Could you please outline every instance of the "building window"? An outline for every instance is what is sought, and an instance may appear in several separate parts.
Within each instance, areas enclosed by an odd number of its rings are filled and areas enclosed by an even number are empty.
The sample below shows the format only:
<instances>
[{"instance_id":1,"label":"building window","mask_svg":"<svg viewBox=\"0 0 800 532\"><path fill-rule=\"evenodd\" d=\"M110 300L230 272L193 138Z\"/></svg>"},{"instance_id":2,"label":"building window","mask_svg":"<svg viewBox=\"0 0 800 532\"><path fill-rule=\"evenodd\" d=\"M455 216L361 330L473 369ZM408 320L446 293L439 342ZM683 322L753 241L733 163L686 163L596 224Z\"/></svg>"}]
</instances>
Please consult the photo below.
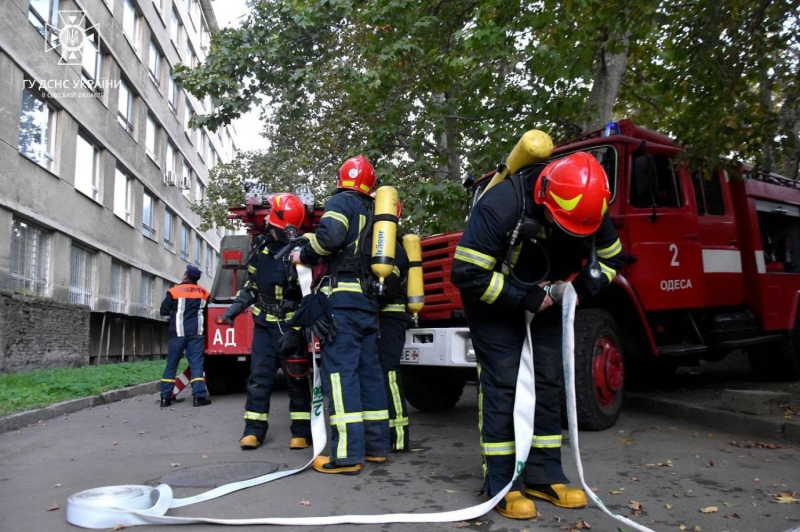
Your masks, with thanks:
<instances>
[{"instance_id":1,"label":"building window","mask_svg":"<svg viewBox=\"0 0 800 532\"><path fill-rule=\"evenodd\" d=\"M96 85L102 76L102 56L100 50L100 42L98 32L94 29L85 32L85 37L83 41L82 58L82 77L88 88L94 92L100 88Z\"/></svg>"},{"instance_id":2,"label":"building window","mask_svg":"<svg viewBox=\"0 0 800 532\"><path fill-rule=\"evenodd\" d=\"M191 0L191 4L190 15L196 28L201 19L200 17L201 9L199 0Z\"/></svg>"},{"instance_id":3,"label":"building window","mask_svg":"<svg viewBox=\"0 0 800 532\"><path fill-rule=\"evenodd\" d=\"M167 94L166 94L171 111L175 114L177 113L178 103L178 86L172 76L172 70L170 69L168 73L167 82L168 83L167 90Z\"/></svg>"},{"instance_id":4,"label":"building window","mask_svg":"<svg viewBox=\"0 0 800 532\"><path fill-rule=\"evenodd\" d=\"M158 127L153 117L148 112L146 124L146 153L154 162L158 163L157 139L158 133Z\"/></svg>"},{"instance_id":5,"label":"building window","mask_svg":"<svg viewBox=\"0 0 800 532\"><path fill-rule=\"evenodd\" d=\"M180 38L182 31L182 27L183 25L174 7L171 13L170 30L170 37L176 48L180 46Z\"/></svg>"},{"instance_id":6,"label":"building window","mask_svg":"<svg viewBox=\"0 0 800 532\"><path fill-rule=\"evenodd\" d=\"M18 140L20 153L31 159L48 170L53 170L56 127L56 110L38 94L34 91L29 89L23 89L22 106L20 121L20 131Z\"/></svg>"},{"instance_id":7,"label":"building window","mask_svg":"<svg viewBox=\"0 0 800 532\"><path fill-rule=\"evenodd\" d=\"M205 261L205 266L206 274L210 277L212 277L213 251L210 247L206 250Z\"/></svg>"},{"instance_id":8,"label":"building window","mask_svg":"<svg viewBox=\"0 0 800 532\"><path fill-rule=\"evenodd\" d=\"M190 141L194 142L194 131L190 124L195 114L193 109L189 103L188 97L185 98L186 104L185 115L184 130L186 134Z\"/></svg>"},{"instance_id":9,"label":"building window","mask_svg":"<svg viewBox=\"0 0 800 532\"><path fill-rule=\"evenodd\" d=\"M177 160L175 146L169 141L167 141L166 146L165 166L164 171L165 183L175 185L178 178L178 174L176 164Z\"/></svg>"},{"instance_id":10,"label":"building window","mask_svg":"<svg viewBox=\"0 0 800 532\"><path fill-rule=\"evenodd\" d=\"M142 224L142 232L144 236L151 239L155 239L156 235L155 226L156 221L155 216L155 212L156 202L155 198L145 191L143 195Z\"/></svg>"},{"instance_id":11,"label":"building window","mask_svg":"<svg viewBox=\"0 0 800 532\"><path fill-rule=\"evenodd\" d=\"M201 25L200 38L201 48L206 54L209 49L210 37L208 28L206 23L202 20Z\"/></svg>"},{"instance_id":12,"label":"building window","mask_svg":"<svg viewBox=\"0 0 800 532\"><path fill-rule=\"evenodd\" d=\"M193 52L192 52L190 58L191 56L190 64L192 68L196 68L198 66L199 62L197 57L195 53Z\"/></svg>"},{"instance_id":13,"label":"building window","mask_svg":"<svg viewBox=\"0 0 800 532\"><path fill-rule=\"evenodd\" d=\"M201 266L202 250L204 243L202 239L197 234L196 237L195 257L194 264L199 270Z\"/></svg>"},{"instance_id":14,"label":"building window","mask_svg":"<svg viewBox=\"0 0 800 532\"><path fill-rule=\"evenodd\" d=\"M210 152L208 164L209 169L214 167L218 164L219 160L218 154L211 144L209 142L209 154Z\"/></svg>"},{"instance_id":15,"label":"building window","mask_svg":"<svg viewBox=\"0 0 800 532\"><path fill-rule=\"evenodd\" d=\"M188 261L189 254L188 249L189 249L190 231L189 227L185 223L181 223L181 249L180 254L182 259Z\"/></svg>"},{"instance_id":16,"label":"building window","mask_svg":"<svg viewBox=\"0 0 800 532\"><path fill-rule=\"evenodd\" d=\"M196 187L195 192L195 198L196 202L201 203L205 200L205 187L202 183L198 177L195 182Z\"/></svg>"},{"instance_id":17,"label":"building window","mask_svg":"<svg viewBox=\"0 0 800 532\"><path fill-rule=\"evenodd\" d=\"M196 145L196 149L198 154L203 160L205 163L207 160L206 156L206 152L207 140L208 140L207 135L204 131L200 131L199 141Z\"/></svg>"},{"instance_id":18,"label":"building window","mask_svg":"<svg viewBox=\"0 0 800 532\"><path fill-rule=\"evenodd\" d=\"M183 171L183 176L181 182L181 187L183 196L188 200L190 200L191 187L192 179L192 172L191 168L188 163L188 161L184 160Z\"/></svg>"},{"instance_id":19,"label":"building window","mask_svg":"<svg viewBox=\"0 0 800 532\"><path fill-rule=\"evenodd\" d=\"M172 213L169 209L165 209L164 228L164 236L163 240L165 249L171 252L174 252L173 234L173 228L176 215Z\"/></svg>"},{"instance_id":20,"label":"building window","mask_svg":"<svg viewBox=\"0 0 800 532\"><path fill-rule=\"evenodd\" d=\"M160 91L160 78L162 55L155 43L151 40L149 53L148 64L149 75L151 80Z\"/></svg>"},{"instance_id":21,"label":"building window","mask_svg":"<svg viewBox=\"0 0 800 532\"><path fill-rule=\"evenodd\" d=\"M128 309L129 291L129 267L121 263L112 260L111 269L110 306L111 312L123 313L127 313Z\"/></svg>"},{"instance_id":22,"label":"building window","mask_svg":"<svg viewBox=\"0 0 800 532\"><path fill-rule=\"evenodd\" d=\"M59 0L31 0L29 4L28 17L29 20L44 38L48 32L47 25L49 24L53 27L58 27L58 20ZM53 35L51 35L49 40L53 41Z\"/></svg>"},{"instance_id":23,"label":"building window","mask_svg":"<svg viewBox=\"0 0 800 532\"><path fill-rule=\"evenodd\" d=\"M95 253L78 245L72 244L71 249L71 273L70 278L69 301L76 304L86 306L93 308L94 265L95 257Z\"/></svg>"},{"instance_id":24,"label":"building window","mask_svg":"<svg viewBox=\"0 0 800 532\"><path fill-rule=\"evenodd\" d=\"M134 102L134 97L129 88L128 84L120 79L119 87L118 108L118 121L129 133L133 132Z\"/></svg>"},{"instance_id":25,"label":"building window","mask_svg":"<svg viewBox=\"0 0 800 532\"><path fill-rule=\"evenodd\" d=\"M155 279L153 275L142 272L141 276L140 303L139 315L145 317L150 317L153 310L153 298Z\"/></svg>"},{"instance_id":26,"label":"building window","mask_svg":"<svg viewBox=\"0 0 800 532\"><path fill-rule=\"evenodd\" d=\"M114 204L114 213L128 224L132 224L131 208L132 190L132 178L127 175L118 168L115 171Z\"/></svg>"},{"instance_id":27,"label":"building window","mask_svg":"<svg viewBox=\"0 0 800 532\"><path fill-rule=\"evenodd\" d=\"M153 3L155 7L159 13L163 13L164 6L163 4L164 0L153 0Z\"/></svg>"},{"instance_id":28,"label":"building window","mask_svg":"<svg viewBox=\"0 0 800 532\"><path fill-rule=\"evenodd\" d=\"M139 19L131 0L123 0L124 7L123 8L123 32L134 50L138 50L138 39Z\"/></svg>"},{"instance_id":29,"label":"building window","mask_svg":"<svg viewBox=\"0 0 800 532\"><path fill-rule=\"evenodd\" d=\"M100 150L82 134L79 133L77 139L76 159L75 168L75 188L82 192L95 201L99 201L99 158Z\"/></svg>"},{"instance_id":30,"label":"building window","mask_svg":"<svg viewBox=\"0 0 800 532\"><path fill-rule=\"evenodd\" d=\"M17 219L12 219L11 260L10 275L14 289L23 293L29 293L41 296L48 296L49 246L49 233L34 225Z\"/></svg>"}]
</instances>

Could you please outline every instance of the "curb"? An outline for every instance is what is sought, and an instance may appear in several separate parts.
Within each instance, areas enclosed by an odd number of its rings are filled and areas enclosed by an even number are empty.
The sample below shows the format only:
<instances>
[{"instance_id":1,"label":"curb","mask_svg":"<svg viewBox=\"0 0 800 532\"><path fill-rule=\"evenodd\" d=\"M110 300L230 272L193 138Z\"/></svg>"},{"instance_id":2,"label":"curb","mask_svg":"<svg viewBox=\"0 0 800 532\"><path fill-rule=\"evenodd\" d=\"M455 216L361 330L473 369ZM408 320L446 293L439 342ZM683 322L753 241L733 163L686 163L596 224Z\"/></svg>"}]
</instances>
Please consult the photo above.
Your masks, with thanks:
<instances>
[{"instance_id":1,"label":"curb","mask_svg":"<svg viewBox=\"0 0 800 532\"><path fill-rule=\"evenodd\" d=\"M152 381L128 387L104 392L98 395L65 401L41 408L13 414L0 418L0 434L10 431L15 430L66 414L73 413L88 408L107 404L129 398L159 392L160 381Z\"/></svg>"},{"instance_id":2,"label":"curb","mask_svg":"<svg viewBox=\"0 0 800 532\"><path fill-rule=\"evenodd\" d=\"M693 405L673 400L636 394L629 394L625 400L625 407L649 413L654 413L678 420L702 426L717 431L752 437L758 441L767 440L781 440L794 444L800 444L800 421L789 421L782 419L766 419L755 415L738 413L711 407Z\"/></svg>"}]
</instances>

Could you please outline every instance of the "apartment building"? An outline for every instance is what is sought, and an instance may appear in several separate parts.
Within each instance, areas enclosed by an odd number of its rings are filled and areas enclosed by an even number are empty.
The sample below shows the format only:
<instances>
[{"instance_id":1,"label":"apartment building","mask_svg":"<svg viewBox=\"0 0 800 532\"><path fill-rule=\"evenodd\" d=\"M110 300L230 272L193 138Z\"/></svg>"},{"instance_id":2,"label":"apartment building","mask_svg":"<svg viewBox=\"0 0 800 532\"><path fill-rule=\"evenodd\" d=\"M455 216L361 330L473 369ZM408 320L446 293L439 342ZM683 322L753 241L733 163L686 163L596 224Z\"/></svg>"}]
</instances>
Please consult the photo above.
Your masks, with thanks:
<instances>
[{"instance_id":1,"label":"apartment building","mask_svg":"<svg viewBox=\"0 0 800 532\"><path fill-rule=\"evenodd\" d=\"M137 356L165 354L165 334L158 308L166 290L179 281L187 264L194 264L205 273L200 282L209 289L218 263L222 228L200 231L200 218L190 210L192 203L203 200L210 167L230 161L236 151L234 130L228 127L214 132L188 127L191 117L211 111L211 100L199 101L175 83L170 75L177 64L195 65L205 59L211 32L217 25L211 0L9 0L0 4L0 269L0 289L88 307L91 311L90 354L92 362Z\"/></svg>"}]
</instances>

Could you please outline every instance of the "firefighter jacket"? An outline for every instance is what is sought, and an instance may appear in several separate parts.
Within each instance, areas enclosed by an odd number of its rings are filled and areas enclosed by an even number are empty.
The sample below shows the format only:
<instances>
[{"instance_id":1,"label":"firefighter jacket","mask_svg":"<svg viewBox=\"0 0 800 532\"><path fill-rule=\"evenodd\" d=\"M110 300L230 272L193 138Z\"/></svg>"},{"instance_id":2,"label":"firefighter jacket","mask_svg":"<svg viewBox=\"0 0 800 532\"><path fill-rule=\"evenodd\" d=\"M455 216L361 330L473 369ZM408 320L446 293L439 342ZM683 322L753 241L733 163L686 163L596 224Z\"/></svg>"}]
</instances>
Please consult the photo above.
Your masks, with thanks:
<instances>
[{"instance_id":1,"label":"firefighter jacket","mask_svg":"<svg viewBox=\"0 0 800 532\"><path fill-rule=\"evenodd\" d=\"M544 165L535 165L526 168L488 191L473 208L468 224L455 252L451 275L453 284L475 300L498 307L519 307L530 290L543 301L545 291L537 286L526 288L510 275L509 265L519 280L526 283L536 282L541 279L552 282L567 279L577 271L577 276L572 282L580 301L597 294L612 282L625 262L620 240L607 212L594 236L580 237L571 235L545 219L545 206L534 204L532 190ZM525 202L525 214L540 224L536 237L537 245L523 238L509 251L511 236L520 218L523 194ZM588 262L593 239L599 261L601 275L597 279L590 274Z\"/></svg>"},{"instance_id":2,"label":"firefighter jacket","mask_svg":"<svg viewBox=\"0 0 800 532\"><path fill-rule=\"evenodd\" d=\"M395 251L394 266L392 275L386 279L387 288L385 297L379 299L381 316L398 317L406 318L407 290L407 282L409 266L409 262L407 254L403 248L401 239L398 237Z\"/></svg>"},{"instance_id":3,"label":"firefighter jacket","mask_svg":"<svg viewBox=\"0 0 800 532\"><path fill-rule=\"evenodd\" d=\"M210 293L204 288L196 284L186 281L169 289L160 307L160 316L165 317L169 316L169 338L199 335L204 334L204 309Z\"/></svg>"},{"instance_id":4,"label":"firefighter jacket","mask_svg":"<svg viewBox=\"0 0 800 532\"><path fill-rule=\"evenodd\" d=\"M255 247L248 260L247 266L248 276L242 288L238 293L235 301L241 303L244 308L253 305L252 315L255 324L262 326L278 326L278 321L290 320L302 297L301 291L295 275L290 275L291 265L287 254L286 259L275 260L275 255L287 245L276 240L270 235L266 235L260 244Z\"/></svg>"},{"instance_id":5,"label":"firefighter jacket","mask_svg":"<svg viewBox=\"0 0 800 532\"><path fill-rule=\"evenodd\" d=\"M354 191L339 188L327 203L316 232L309 236L310 243L301 251L301 261L306 264L327 263L329 267L330 285L322 287L322 291L328 295L332 306L340 308L352 308L373 311L377 310L375 300L371 296L372 275L370 268L370 258L372 243L372 224L374 208L374 201L371 197Z\"/></svg>"}]
</instances>

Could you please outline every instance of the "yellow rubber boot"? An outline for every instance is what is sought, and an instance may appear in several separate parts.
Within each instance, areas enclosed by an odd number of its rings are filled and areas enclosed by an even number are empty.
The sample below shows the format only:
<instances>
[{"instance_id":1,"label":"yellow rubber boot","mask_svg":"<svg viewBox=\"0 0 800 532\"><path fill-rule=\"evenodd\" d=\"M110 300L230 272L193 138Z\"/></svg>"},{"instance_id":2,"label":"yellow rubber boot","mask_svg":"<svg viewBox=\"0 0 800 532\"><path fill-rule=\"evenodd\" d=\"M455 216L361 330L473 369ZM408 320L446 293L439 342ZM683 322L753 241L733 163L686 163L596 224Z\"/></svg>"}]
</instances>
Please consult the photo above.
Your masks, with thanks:
<instances>
[{"instance_id":1,"label":"yellow rubber boot","mask_svg":"<svg viewBox=\"0 0 800 532\"><path fill-rule=\"evenodd\" d=\"M502 516L512 519L530 519L536 517L536 510L534 502L526 497L519 491L512 491L505 495L504 499L499 502L495 508Z\"/></svg>"},{"instance_id":2,"label":"yellow rubber boot","mask_svg":"<svg viewBox=\"0 0 800 532\"><path fill-rule=\"evenodd\" d=\"M311 445L308 439L303 437L293 437L290 441L289 447L293 450L298 450L307 448Z\"/></svg>"},{"instance_id":3,"label":"yellow rubber boot","mask_svg":"<svg viewBox=\"0 0 800 532\"><path fill-rule=\"evenodd\" d=\"M257 437L253 435L244 435L240 440L240 446L242 450L250 450L257 449L261 444Z\"/></svg>"},{"instance_id":4,"label":"yellow rubber boot","mask_svg":"<svg viewBox=\"0 0 800 532\"><path fill-rule=\"evenodd\" d=\"M337 466L330 463L330 457L326 456L319 456L314 459L313 465L313 469L319 472L329 474L335 474L356 475L360 472L362 465L358 464L342 466Z\"/></svg>"},{"instance_id":5,"label":"yellow rubber boot","mask_svg":"<svg viewBox=\"0 0 800 532\"><path fill-rule=\"evenodd\" d=\"M540 485L533 485L525 484L525 494L541 499L546 500L562 508L574 509L586 507L587 503L586 495L582 489L575 488L571 488L564 484Z\"/></svg>"}]
</instances>

